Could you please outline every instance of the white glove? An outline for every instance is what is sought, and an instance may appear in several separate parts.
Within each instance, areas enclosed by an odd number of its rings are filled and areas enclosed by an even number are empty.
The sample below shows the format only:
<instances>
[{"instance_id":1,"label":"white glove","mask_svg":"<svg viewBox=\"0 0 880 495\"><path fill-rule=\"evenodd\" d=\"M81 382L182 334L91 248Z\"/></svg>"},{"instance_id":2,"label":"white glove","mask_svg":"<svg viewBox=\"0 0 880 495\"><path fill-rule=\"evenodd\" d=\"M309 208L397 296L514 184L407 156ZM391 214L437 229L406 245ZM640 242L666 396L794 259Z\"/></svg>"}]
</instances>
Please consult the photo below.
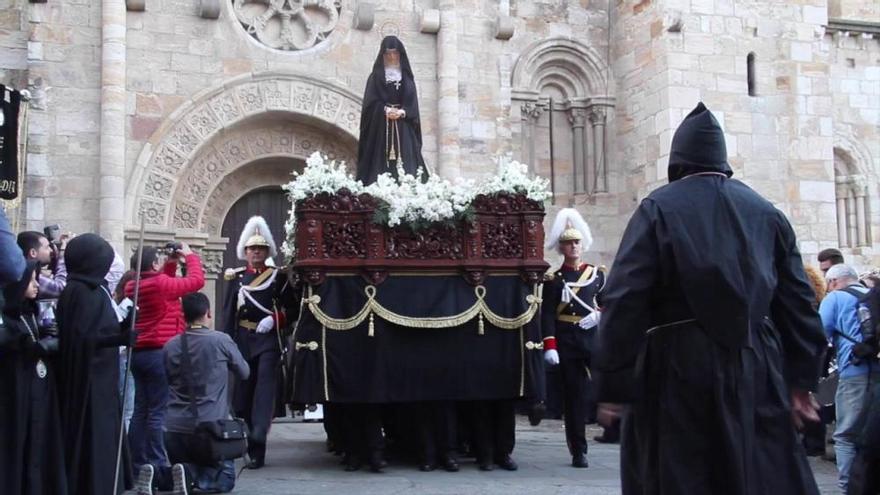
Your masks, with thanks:
<instances>
[{"instance_id":1,"label":"white glove","mask_svg":"<svg viewBox=\"0 0 880 495\"><path fill-rule=\"evenodd\" d=\"M255 331L258 334L264 334L269 332L275 328L275 324L273 316L265 316L259 323Z\"/></svg>"},{"instance_id":2,"label":"white glove","mask_svg":"<svg viewBox=\"0 0 880 495\"><path fill-rule=\"evenodd\" d=\"M589 330L595 327L599 324L600 318L600 314L598 311L594 311L579 321L578 325L585 330Z\"/></svg>"},{"instance_id":3,"label":"white glove","mask_svg":"<svg viewBox=\"0 0 880 495\"><path fill-rule=\"evenodd\" d=\"M544 352L544 358L546 363L552 366L558 365L560 362L559 356L557 350L553 349L549 349Z\"/></svg>"},{"instance_id":4,"label":"white glove","mask_svg":"<svg viewBox=\"0 0 880 495\"><path fill-rule=\"evenodd\" d=\"M133 302L130 298L126 298L114 307L117 317L119 323L123 322L128 316L134 306Z\"/></svg>"}]
</instances>

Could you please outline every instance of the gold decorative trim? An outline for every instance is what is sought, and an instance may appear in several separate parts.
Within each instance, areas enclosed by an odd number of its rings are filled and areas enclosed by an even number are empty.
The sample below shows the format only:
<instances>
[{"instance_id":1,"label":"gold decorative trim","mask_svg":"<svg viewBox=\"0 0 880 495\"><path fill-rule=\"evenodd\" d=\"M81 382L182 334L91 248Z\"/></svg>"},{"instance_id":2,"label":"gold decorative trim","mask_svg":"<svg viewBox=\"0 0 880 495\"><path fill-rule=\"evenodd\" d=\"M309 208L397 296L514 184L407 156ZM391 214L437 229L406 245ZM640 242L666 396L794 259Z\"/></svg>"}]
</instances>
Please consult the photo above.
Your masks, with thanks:
<instances>
[{"instance_id":1,"label":"gold decorative trim","mask_svg":"<svg viewBox=\"0 0 880 495\"><path fill-rule=\"evenodd\" d=\"M326 327L322 325L321 336L321 343L323 366L323 380L325 400L329 402L329 387L328 378L326 344Z\"/></svg>"},{"instance_id":2,"label":"gold decorative trim","mask_svg":"<svg viewBox=\"0 0 880 495\"><path fill-rule=\"evenodd\" d=\"M524 397L525 366L525 345L523 345L524 338L524 334L523 327L519 328L521 347L520 345L521 353L521 375L519 397Z\"/></svg>"},{"instance_id":3,"label":"gold decorative trim","mask_svg":"<svg viewBox=\"0 0 880 495\"><path fill-rule=\"evenodd\" d=\"M493 312L485 301L486 288L480 284L474 288L477 300L475 304L463 312L456 315L441 317L418 318L401 315L386 308L376 301L376 287L368 284L364 289L367 300L366 304L352 317L341 319L333 318L320 309L321 297L313 293L313 288L309 286L308 297L304 298L304 302L318 321L326 328L342 331L351 330L370 318L368 336L374 336L373 314L388 322L405 327L429 329L448 328L462 325L475 318L479 318L479 334L484 335L483 323L484 319L494 326L503 329L512 330L522 327L533 319L542 301L538 294L538 286L534 285L533 292L525 298L530 307L522 314L512 318L505 318Z\"/></svg>"},{"instance_id":4,"label":"gold decorative trim","mask_svg":"<svg viewBox=\"0 0 880 495\"><path fill-rule=\"evenodd\" d=\"M537 350L543 350L544 346L543 342L539 342L527 341L524 345L525 349L530 350L528 351Z\"/></svg>"}]
</instances>

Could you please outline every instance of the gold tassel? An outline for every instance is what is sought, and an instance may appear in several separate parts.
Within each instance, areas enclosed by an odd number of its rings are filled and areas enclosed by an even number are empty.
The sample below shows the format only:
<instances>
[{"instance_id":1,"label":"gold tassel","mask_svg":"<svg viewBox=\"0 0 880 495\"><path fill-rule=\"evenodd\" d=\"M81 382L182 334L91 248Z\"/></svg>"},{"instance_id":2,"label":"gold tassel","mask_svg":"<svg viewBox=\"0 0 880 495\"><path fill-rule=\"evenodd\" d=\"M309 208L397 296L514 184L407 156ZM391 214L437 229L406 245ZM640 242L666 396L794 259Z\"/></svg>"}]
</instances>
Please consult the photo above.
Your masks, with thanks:
<instances>
[{"instance_id":1,"label":"gold tassel","mask_svg":"<svg viewBox=\"0 0 880 495\"><path fill-rule=\"evenodd\" d=\"M481 336L485 334L484 325L484 320L482 312L479 314L478 329L478 335L482 335Z\"/></svg>"},{"instance_id":2,"label":"gold tassel","mask_svg":"<svg viewBox=\"0 0 880 495\"><path fill-rule=\"evenodd\" d=\"M370 313L368 329L368 336L370 337L374 337L374 314Z\"/></svg>"}]
</instances>

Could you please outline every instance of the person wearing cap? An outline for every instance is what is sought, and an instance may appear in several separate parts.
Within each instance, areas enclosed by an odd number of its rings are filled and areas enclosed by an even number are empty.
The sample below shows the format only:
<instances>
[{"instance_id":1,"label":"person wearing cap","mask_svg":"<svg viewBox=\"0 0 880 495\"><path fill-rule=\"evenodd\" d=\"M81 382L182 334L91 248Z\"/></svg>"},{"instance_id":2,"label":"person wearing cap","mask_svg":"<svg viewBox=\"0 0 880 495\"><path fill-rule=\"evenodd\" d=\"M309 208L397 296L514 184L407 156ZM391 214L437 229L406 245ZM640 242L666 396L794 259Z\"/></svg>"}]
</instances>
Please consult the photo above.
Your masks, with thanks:
<instances>
[{"instance_id":1,"label":"person wearing cap","mask_svg":"<svg viewBox=\"0 0 880 495\"><path fill-rule=\"evenodd\" d=\"M227 283L223 308L223 327L228 331L246 360L251 372L248 378L237 383L233 395L233 407L237 416L245 420L250 430L249 445L249 468L258 469L264 466L267 436L273 418L285 414L281 398L276 402L276 392L280 383L281 359L283 344L279 329L286 324L283 310L282 290L285 286L285 277L272 265L271 256L276 256L276 245L266 222L262 217L254 216L249 219L240 236L237 248L238 259L247 262L246 266L226 269L224 276Z\"/></svg>"},{"instance_id":2,"label":"person wearing cap","mask_svg":"<svg viewBox=\"0 0 880 495\"><path fill-rule=\"evenodd\" d=\"M566 440L572 457L572 467L588 468L585 424L590 414L590 402L592 379L590 367L595 345L595 336L600 314L598 300L605 283L605 269L581 261L582 252L590 247L592 240L590 229L579 213L575 209L565 208L558 213L548 239L547 250L557 250L565 259L560 268L546 278L543 286L542 325L545 362L551 366L559 366L562 380L565 429Z\"/></svg>"},{"instance_id":3,"label":"person wearing cap","mask_svg":"<svg viewBox=\"0 0 880 495\"><path fill-rule=\"evenodd\" d=\"M747 185L731 178L723 132L713 114L701 102L684 120L672 138L668 171L669 183L653 191L640 203L627 225L602 296L603 310L597 338L596 366L603 374L598 386L600 424L623 414L621 445L622 494L626 495L659 493L751 495L818 495L819 491L795 429L807 421L818 421L817 404L808 393L816 388L826 344L821 322L813 306L816 300L806 276L794 232L785 215Z\"/></svg>"}]
</instances>

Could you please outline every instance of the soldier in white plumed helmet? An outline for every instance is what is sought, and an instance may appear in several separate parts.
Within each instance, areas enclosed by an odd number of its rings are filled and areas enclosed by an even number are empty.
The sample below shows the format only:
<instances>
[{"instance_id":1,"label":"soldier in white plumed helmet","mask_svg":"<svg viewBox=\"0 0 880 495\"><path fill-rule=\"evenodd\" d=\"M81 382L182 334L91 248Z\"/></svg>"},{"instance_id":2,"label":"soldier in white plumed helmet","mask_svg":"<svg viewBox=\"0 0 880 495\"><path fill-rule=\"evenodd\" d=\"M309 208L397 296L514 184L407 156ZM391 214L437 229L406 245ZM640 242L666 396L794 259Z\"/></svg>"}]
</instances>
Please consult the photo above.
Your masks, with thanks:
<instances>
[{"instance_id":1,"label":"soldier in white plumed helmet","mask_svg":"<svg viewBox=\"0 0 880 495\"><path fill-rule=\"evenodd\" d=\"M259 215L249 219L240 236L237 248L238 259L247 262L246 266L226 269L224 277L227 283L223 308L224 323L249 365L251 372L249 378L237 384L234 392L233 405L237 416L246 420L250 429L249 446L249 468L257 469L264 466L267 436L273 417L283 414L282 397L277 398L281 408L276 407L276 395L281 379L281 360L283 345L280 329L285 325L285 319L283 293L286 279L282 272L274 267L271 259L276 253L276 245L266 221Z\"/></svg>"},{"instance_id":2,"label":"soldier in white plumed helmet","mask_svg":"<svg viewBox=\"0 0 880 495\"><path fill-rule=\"evenodd\" d=\"M599 298L605 283L605 268L582 262L582 252L588 249L593 242L589 226L575 209L565 208L558 213L547 239L546 250L557 250L565 258L562 266L546 278L543 289L542 325L545 362L551 366L560 366L563 394L563 410L567 442L572 458L572 466L579 468L588 468L585 422L589 416L596 416L587 400L592 386L591 359L594 349L599 317Z\"/></svg>"}]
</instances>

